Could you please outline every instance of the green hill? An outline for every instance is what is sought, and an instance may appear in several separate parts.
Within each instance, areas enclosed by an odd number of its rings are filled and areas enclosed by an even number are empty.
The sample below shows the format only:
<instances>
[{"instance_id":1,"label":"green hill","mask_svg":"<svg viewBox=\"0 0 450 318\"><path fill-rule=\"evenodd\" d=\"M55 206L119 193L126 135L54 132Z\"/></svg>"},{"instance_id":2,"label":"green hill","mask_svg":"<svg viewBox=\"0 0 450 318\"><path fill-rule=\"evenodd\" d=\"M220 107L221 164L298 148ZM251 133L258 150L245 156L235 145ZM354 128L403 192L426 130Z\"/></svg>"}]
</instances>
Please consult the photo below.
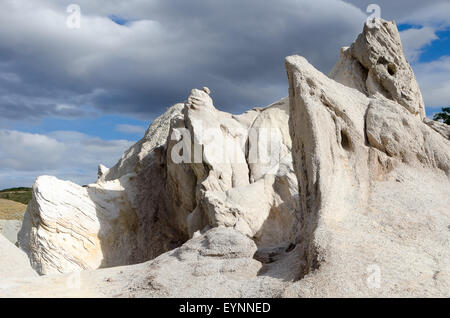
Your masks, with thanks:
<instances>
[{"instance_id":1,"label":"green hill","mask_svg":"<svg viewBox=\"0 0 450 318\"><path fill-rule=\"evenodd\" d=\"M17 188L12 188L8 189L0 190L0 198L17 202L27 205L30 200L31 200L32 194L32 189L30 188L23 187L19 187Z\"/></svg>"}]
</instances>

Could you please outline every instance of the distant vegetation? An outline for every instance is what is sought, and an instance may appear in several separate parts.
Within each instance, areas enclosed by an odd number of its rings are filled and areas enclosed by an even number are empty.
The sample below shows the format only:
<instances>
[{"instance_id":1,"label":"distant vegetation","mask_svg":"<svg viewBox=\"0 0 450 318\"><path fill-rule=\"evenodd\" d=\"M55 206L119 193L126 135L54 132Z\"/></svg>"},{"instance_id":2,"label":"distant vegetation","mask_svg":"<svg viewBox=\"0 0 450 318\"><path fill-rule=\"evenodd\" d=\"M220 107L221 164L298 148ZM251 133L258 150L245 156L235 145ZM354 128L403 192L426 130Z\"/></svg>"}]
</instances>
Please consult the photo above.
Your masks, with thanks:
<instances>
[{"instance_id":1,"label":"distant vegetation","mask_svg":"<svg viewBox=\"0 0 450 318\"><path fill-rule=\"evenodd\" d=\"M440 121L446 123L444 124L450 125L450 107L444 107L446 108L442 108L442 112L435 114L433 119L436 121Z\"/></svg>"},{"instance_id":2,"label":"distant vegetation","mask_svg":"<svg viewBox=\"0 0 450 318\"><path fill-rule=\"evenodd\" d=\"M20 187L16 188L12 188L8 189L0 190L0 198L17 202L27 205L31 199L32 195L32 189L30 188L23 187Z\"/></svg>"}]
</instances>

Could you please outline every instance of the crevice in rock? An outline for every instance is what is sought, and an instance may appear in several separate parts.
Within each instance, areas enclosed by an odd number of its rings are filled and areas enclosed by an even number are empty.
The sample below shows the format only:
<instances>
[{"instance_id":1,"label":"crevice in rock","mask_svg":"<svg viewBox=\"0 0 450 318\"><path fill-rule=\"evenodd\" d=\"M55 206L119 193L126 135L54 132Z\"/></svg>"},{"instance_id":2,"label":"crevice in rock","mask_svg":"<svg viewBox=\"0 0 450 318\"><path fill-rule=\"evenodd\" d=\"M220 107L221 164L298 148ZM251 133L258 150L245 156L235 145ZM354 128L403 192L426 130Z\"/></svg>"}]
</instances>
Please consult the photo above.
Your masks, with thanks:
<instances>
[{"instance_id":1,"label":"crevice in rock","mask_svg":"<svg viewBox=\"0 0 450 318\"><path fill-rule=\"evenodd\" d=\"M369 69L364 66L359 60L355 59L355 60L361 71L363 77L362 78L362 83L363 89L362 93L364 93L367 97L368 95L368 94L367 81L369 74Z\"/></svg>"},{"instance_id":2,"label":"crevice in rock","mask_svg":"<svg viewBox=\"0 0 450 318\"><path fill-rule=\"evenodd\" d=\"M341 144L343 148L347 151L352 151L353 149L353 147L352 142L350 138L345 130L341 130Z\"/></svg>"},{"instance_id":3,"label":"crevice in rock","mask_svg":"<svg viewBox=\"0 0 450 318\"><path fill-rule=\"evenodd\" d=\"M386 57L380 56L377 61L377 64L388 65L389 63L389 61L385 58Z\"/></svg>"}]
</instances>

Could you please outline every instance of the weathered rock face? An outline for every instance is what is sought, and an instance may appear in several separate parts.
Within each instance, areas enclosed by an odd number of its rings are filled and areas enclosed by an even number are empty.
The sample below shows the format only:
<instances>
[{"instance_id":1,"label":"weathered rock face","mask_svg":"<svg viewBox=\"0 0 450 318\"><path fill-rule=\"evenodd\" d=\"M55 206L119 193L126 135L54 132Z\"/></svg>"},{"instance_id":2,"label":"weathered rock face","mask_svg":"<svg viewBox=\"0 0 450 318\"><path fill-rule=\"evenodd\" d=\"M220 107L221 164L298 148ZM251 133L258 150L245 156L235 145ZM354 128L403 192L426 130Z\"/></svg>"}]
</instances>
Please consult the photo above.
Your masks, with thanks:
<instances>
[{"instance_id":1,"label":"weathered rock face","mask_svg":"<svg viewBox=\"0 0 450 318\"><path fill-rule=\"evenodd\" d=\"M224 295L232 295L240 297L247 281L256 277L261 267L261 263L252 258L257 249L253 241L239 232L231 228L217 227L198 237L194 238L181 247L155 260L152 266L144 270L147 278L147 286L143 286L143 281L136 280L129 283L136 289L143 291L145 287L150 286L152 297L183 297L187 288L191 289L190 293L194 297L210 296L217 297ZM145 297L145 291L140 295Z\"/></svg>"},{"instance_id":2,"label":"weathered rock face","mask_svg":"<svg viewBox=\"0 0 450 318\"><path fill-rule=\"evenodd\" d=\"M128 181L125 176L120 180L104 183L101 187L94 185L88 188L84 188L73 183L59 180L53 177L39 177L33 188L34 199L30 202L19 237L20 247L27 252L30 257L33 267L41 274L48 274L58 272L70 272L82 269L90 269L105 266L122 265L123 260L132 260L137 246L135 232L138 227L138 218L127 197L123 185Z\"/></svg>"},{"instance_id":3,"label":"weathered rock face","mask_svg":"<svg viewBox=\"0 0 450 318\"><path fill-rule=\"evenodd\" d=\"M299 178L300 199L303 216L302 233L300 240L307 266L303 270L304 275L317 268L319 259L319 250L322 246L326 246L330 238L324 230L322 237L316 236L320 227L322 211L326 209L331 218L339 218L339 215L352 214L354 209L367 200L368 190L368 170L366 166L368 159L368 151L363 146L365 141L364 124L364 117L369 100L366 96L358 91L346 87L330 79L310 65L304 58L296 56L286 58L286 63L290 86L291 115L289 123L293 140L293 155L296 171Z\"/></svg>"},{"instance_id":4,"label":"weathered rock face","mask_svg":"<svg viewBox=\"0 0 450 318\"><path fill-rule=\"evenodd\" d=\"M301 237L298 245L305 261L302 271L304 278L286 288L284 296L308 297L365 296L442 296L450 294L448 279L450 272L448 244L450 240L447 221L450 190L449 141L422 121L420 117L400 100L393 101L379 94L362 94L359 90L344 86L320 73L302 57L294 56L285 59L290 85L290 126L293 145L292 154L299 182L302 217ZM380 39L380 44L398 36L392 31L389 23L382 22L383 29L371 32L366 28L358 40L368 37L365 47L357 43L353 48L361 61L370 61L374 51L370 45L372 38ZM396 83L407 83L411 77L407 74L397 73ZM355 64L347 64L351 74L355 69ZM413 104L420 101L412 98ZM385 52L392 50L388 45ZM390 30L389 35L383 33Z\"/></svg>"},{"instance_id":5,"label":"weathered rock face","mask_svg":"<svg viewBox=\"0 0 450 318\"><path fill-rule=\"evenodd\" d=\"M179 118L177 129L172 133L179 145L179 138L185 133L184 154L188 154L192 143L193 152L185 158L181 167L170 159L169 170L169 189L171 196L180 200L174 201L176 206L187 207L183 212L177 211L184 221L189 235L206 227L226 226L232 227L251 238L261 247L274 247L285 244L289 245L293 239L298 216L297 189L290 153L291 141L285 125L288 119L288 104L286 99L262 109L256 109L239 116L235 116L218 111L214 106L211 98L205 91L193 90L184 110L184 118ZM174 147L173 143L169 143L168 152L175 158L179 149ZM267 157L265 152L271 154L273 158Z\"/></svg>"},{"instance_id":6,"label":"weathered rock face","mask_svg":"<svg viewBox=\"0 0 450 318\"><path fill-rule=\"evenodd\" d=\"M349 48L343 48L338 62L334 68L330 73L329 77L340 83L358 90L371 97L378 94L396 102L404 107L412 114L422 119L425 118L425 108L421 92L417 83L413 72L403 53L400 36L395 23L378 19L372 28L366 24L363 31Z\"/></svg>"},{"instance_id":7,"label":"weathered rock face","mask_svg":"<svg viewBox=\"0 0 450 318\"><path fill-rule=\"evenodd\" d=\"M145 137L127 151L119 162L111 170L101 166L99 170L99 181L84 188L52 177L39 177L33 188L33 197L27 209L23 226L19 235L19 244L28 254L34 268L41 274L64 273L81 270L132 264L149 260L180 245L188 238L172 224L167 212L168 200L166 188L165 145L169 132L171 118L181 113L184 104L177 104L171 108L151 125Z\"/></svg>"},{"instance_id":8,"label":"weathered rock face","mask_svg":"<svg viewBox=\"0 0 450 318\"><path fill-rule=\"evenodd\" d=\"M367 110L366 121L366 131L368 140L371 146L376 148L390 157L395 158L409 165L436 168L441 170L450 176L450 143L448 139L444 138L429 127L429 126L413 117L398 104L387 101L377 101L371 102Z\"/></svg>"},{"instance_id":9,"label":"weathered rock face","mask_svg":"<svg viewBox=\"0 0 450 318\"><path fill-rule=\"evenodd\" d=\"M291 142L287 127L288 115L288 99L261 109L256 109L239 116L217 111L207 89L192 91L186 103L175 105L153 123L143 139L129 149L112 169L100 165L98 182L85 188L51 177L41 177L35 182L33 199L28 208L19 239L20 247L27 252L35 269L42 274L60 273L140 263L154 258L161 254L179 246L193 236L195 232L218 226L232 227L252 239L262 248L287 246L293 242L298 222L297 184L290 154Z\"/></svg>"},{"instance_id":10,"label":"weathered rock face","mask_svg":"<svg viewBox=\"0 0 450 318\"><path fill-rule=\"evenodd\" d=\"M192 91L186 103L175 105L151 126L145 137L128 151L114 168L99 166L99 182L85 188L49 177L38 178L19 239L22 248L26 249L34 268L41 273L65 272L146 262L138 265L85 271L79 274L77 288L67 289L67 282L73 276L64 275L7 280L0 285L0 296L189 297L381 297L450 296L450 236L448 219L450 202L450 141L446 138L447 126L431 123L424 119L423 101L411 70L402 54L400 40L394 24L381 20L378 28L371 29L367 27L350 49L345 49L330 78L321 73L300 56L287 57L286 63L289 85L289 97L265 108L255 109L238 116L216 110L208 88Z\"/></svg>"},{"instance_id":11,"label":"weathered rock face","mask_svg":"<svg viewBox=\"0 0 450 318\"><path fill-rule=\"evenodd\" d=\"M450 125L447 125L447 124L425 118L424 121L425 125L426 124L446 138L450 140Z\"/></svg>"}]
</instances>

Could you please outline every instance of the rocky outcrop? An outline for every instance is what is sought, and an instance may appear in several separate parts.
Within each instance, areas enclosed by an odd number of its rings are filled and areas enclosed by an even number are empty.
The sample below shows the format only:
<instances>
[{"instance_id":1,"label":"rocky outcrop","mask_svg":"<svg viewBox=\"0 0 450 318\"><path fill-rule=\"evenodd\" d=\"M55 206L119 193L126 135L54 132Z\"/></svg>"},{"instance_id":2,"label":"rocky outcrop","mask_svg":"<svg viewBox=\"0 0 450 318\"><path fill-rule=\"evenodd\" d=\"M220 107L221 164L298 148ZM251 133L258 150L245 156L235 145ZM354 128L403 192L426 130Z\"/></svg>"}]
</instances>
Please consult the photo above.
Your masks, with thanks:
<instances>
[{"instance_id":1,"label":"rocky outcrop","mask_svg":"<svg viewBox=\"0 0 450 318\"><path fill-rule=\"evenodd\" d=\"M369 158L367 149L364 145L365 141L365 125L364 118L370 99L360 92L337 83L318 71L303 58L298 56L286 58L286 64L290 86L291 117L289 122L293 144L293 156L299 183L301 208L303 216L300 243L307 266L301 271L305 274L316 269L321 256L320 249L326 246L331 238L326 228L321 231L320 227L327 226L321 220L337 218L341 215L351 214L367 200L369 183L367 163Z\"/></svg>"},{"instance_id":2,"label":"rocky outcrop","mask_svg":"<svg viewBox=\"0 0 450 318\"><path fill-rule=\"evenodd\" d=\"M289 286L283 296L307 297L416 296L441 296L450 294L450 289L447 280L449 276L448 228L444 215L448 215L448 205L450 167L449 163L450 147L448 140L424 123L421 117L402 101L386 97L381 94L367 94L343 79L345 86L321 74L302 57L294 56L285 59L290 86L290 124L294 165L299 181L299 194L303 216L298 246L305 261L302 280ZM382 44L398 37L397 32L392 30L393 24L382 21L382 29L375 31L365 28L357 43L366 37L365 46L360 43L352 46L351 52L357 50L360 61L370 61L377 50L370 45L375 38ZM348 66L348 74L356 73L353 83L359 83L355 63L340 63L337 74L345 74L344 65ZM411 75L399 72L394 83L409 83ZM392 49L392 44L382 49L387 52ZM420 99L412 98L412 102L420 104Z\"/></svg>"},{"instance_id":3,"label":"rocky outcrop","mask_svg":"<svg viewBox=\"0 0 450 318\"><path fill-rule=\"evenodd\" d=\"M450 263L448 209L450 202L450 141L445 137L446 127L425 120L423 101L412 71L402 53L400 39L394 23L380 20L377 28L366 27L353 45L342 51L341 59L328 78L299 56L285 58L289 87L289 97L267 107L254 109L241 115L233 115L217 110L208 88L193 90L185 103L175 105L153 123L143 140L134 145L113 168L99 167L99 180L85 188L50 177L42 177L37 180L19 239L20 246L27 251L34 268L41 273L68 272L87 269L77 275L73 285L72 274L8 280L0 285L0 296L193 297L450 297Z\"/></svg>"},{"instance_id":4,"label":"rocky outcrop","mask_svg":"<svg viewBox=\"0 0 450 318\"><path fill-rule=\"evenodd\" d=\"M70 272L107 266L122 265L122 261L131 259L135 250L136 237L132 234L138 226L137 215L131 207L122 185L129 180L124 179L105 183L101 187L95 186L85 188L67 181L61 181L53 177L44 177L37 178L33 188L33 199L29 204L23 226L19 234L20 247L29 254L33 267L41 274L47 274L61 272Z\"/></svg>"},{"instance_id":5,"label":"rocky outcrop","mask_svg":"<svg viewBox=\"0 0 450 318\"><path fill-rule=\"evenodd\" d=\"M180 114L185 104L180 103L171 107L161 116L154 120L146 132L144 137L140 140L128 150L124 154L117 164L113 168L109 169L102 165L99 166L99 181L103 182L108 181L116 180L127 174L140 173L144 170L148 169L154 159L156 150L164 146L169 135L171 119Z\"/></svg>"},{"instance_id":6,"label":"rocky outcrop","mask_svg":"<svg viewBox=\"0 0 450 318\"><path fill-rule=\"evenodd\" d=\"M256 277L261 267L261 263L252 258L257 249L256 245L250 238L231 228L217 227L189 241L181 247L158 258L144 271L148 284L144 285L142 280L133 280L128 284L144 297L150 294L154 297L183 297L186 293L186 289L190 289L189 294L193 297L200 297L204 296L215 297L231 296L240 297L247 281Z\"/></svg>"},{"instance_id":7,"label":"rocky outcrop","mask_svg":"<svg viewBox=\"0 0 450 318\"><path fill-rule=\"evenodd\" d=\"M289 244L293 237L297 223L298 211L296 178L293 169L290 153L291 141L285 124L288 119L288 104L286 99L262 109L256 109L239 116L235 116L218 111L214 106L211 98L205 91L193 90L186 105L184 117L179 119L173 134L178 145L184 140L177 139L183 135L188 141L185 145L183 153L188 153L192 143L193 152L183 160L182 166L171 161L176 155L171 157L168 170L169 180L169 192L172 198L180 198L173 203L178 207L188 207L183 212L178 210L177 213L185 223L189 235L208 227L224 226L232 227L251 238L261 247L274 247L285 244ZM168 152L174 154L178 150L173 143L169 143ZM191 186L184 186L187 182Z\"/></svg>"},{"instance_id":8,"label":"rocky outcrop","mask_svg":"<svg viewBox=\"0 0 450 318\"><path fill-rule=\"evenodd\" d=\"M379 95L391 100L403 106L412 114L422 119L425 118L425 108L423 99L412 69L404 56L400 36L395 23L378 19L373 25L365 24L364 30L350 47L344 47L341 51L340 59L328 76L340 83L358 90L370 97Z\"/></svg>"},{"instance_id":9,"label":"rocky outcrop","mask_svg":"<svg viewBox=\"0 0 450 318\"><path fill-rule=\"evenodd\" d=\"M427 118L425 118L424 121L424 123L431 127L434 130L440 134L444 137L450 140L450 125L437 121L431 120Z\"/></svg>"},{"instance_id":10,"label":"rocky outcrop","mask_svg":"<svg viewBox=\"0 0 450 318\"><path fill-rule=\"evenodd\" d=\"M65 273L74 271L139 263L153 258L180 245L188 238L170 222L167 210L169 200L167 196L165 161L165 143L168 137L171 118L182 112L183 104L176 104L151 125L144 138L128 150L113 168L99 167L99 178L97 182L84 188L70 182L62 181L52 177L39 177L33 188L33 197L27 208L23 226L19 235L19 246L27 252L34 267L40 274Z\"/></svg>"},{"instance_id":11,"label":"rocky outcrop","mask_svg":"<svg viewBox=\"0 0 450 318\"><path fill-rule=\"evenodd\" d=\"M377 100L371 102L367 110L366 121L366 131L369 144L392 158L396 158L401 161L409 165L439 169L450 176L450 141L438 134L427 125L421 121L413 117L398 104L387 101L381 101Z\"/></svg>"},{"instance_id":12,"label":"rocky outcrop","mask_svg":"<svg viewBox=\"0 0 450 318\"><path fill-rule=\"evenodd\" d=\"M27 252L35 269L42 274L60 273L140 263L154 258L161 254L179 246L193 236L195 232L219 226L232 227L252 239L260 248L275 248L291 244L294 239L298 222L297 182L292 165L290 136L286 125L288 118L288 103L287 98L266 108L256 109L238 116L222 112L215 108L208 88L192 91L186 103L173 106L152 124L143 139L130 148L116 165L110 169L100 165L97 182L84 188L52 177L39 177L33 188L33 199L29 205L19 239L20 247Z\"/></svg>"}]
</instances>

